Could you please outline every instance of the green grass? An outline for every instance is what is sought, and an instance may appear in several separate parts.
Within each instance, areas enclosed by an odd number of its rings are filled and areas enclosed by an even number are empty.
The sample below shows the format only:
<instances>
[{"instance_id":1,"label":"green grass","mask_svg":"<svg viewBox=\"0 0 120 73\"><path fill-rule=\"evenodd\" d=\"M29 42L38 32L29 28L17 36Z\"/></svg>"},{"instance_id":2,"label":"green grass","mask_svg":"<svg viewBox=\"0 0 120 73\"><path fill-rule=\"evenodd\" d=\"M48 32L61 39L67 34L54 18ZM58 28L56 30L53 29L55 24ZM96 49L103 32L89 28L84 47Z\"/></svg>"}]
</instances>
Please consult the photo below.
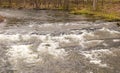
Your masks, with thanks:
<instances>
[{"instance_id":1,"label":"green grass","mask_svg":"<svg viewBox=\"0 0 120 73\"><path fill-rule=\"evenodd\" d=\"M105 19L109 21L119 21L120 19L120 17L113 13L107 13L99 12L94 15L95 16L100 17Z\"/></svg>"},{"instance_id":2,"label":"green grass","mask_svg":"<svg viewBox=\"0 0 120 73\"><path fill-rule=\"evenodd\" d=\"M83 10L74 10L69 13L80 15L79 14L85 15L83 14L88 15L94 15L94 13L86 9L81 9Z\"/></svg>"},{"instance_id":3,"label":"green grass","mask_svg":"<svg viewBox=\"0 0 120 73\"><path fill-rule=\"evenodd\" d=\"M87 9L84 9L80 10L74 10L69 13L80 15L86 15L94 17L98 17L104 19L108 21L119 21L120 19L120 18L117 14L113 13L107 13L100 11L94 11Z\"/></svg>"}]
</instances>

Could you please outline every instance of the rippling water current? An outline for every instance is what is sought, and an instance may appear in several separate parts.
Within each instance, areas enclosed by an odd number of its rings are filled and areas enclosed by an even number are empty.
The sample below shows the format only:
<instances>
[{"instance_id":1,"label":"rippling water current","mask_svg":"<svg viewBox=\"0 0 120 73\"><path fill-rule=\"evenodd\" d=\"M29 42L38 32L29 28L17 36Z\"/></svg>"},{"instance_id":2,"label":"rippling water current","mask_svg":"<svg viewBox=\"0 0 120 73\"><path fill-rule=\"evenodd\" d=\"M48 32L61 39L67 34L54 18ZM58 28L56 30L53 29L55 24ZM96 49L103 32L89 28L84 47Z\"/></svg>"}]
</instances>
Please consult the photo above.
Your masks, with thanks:
<instances>
[{"instance_id":1,"label":"rippling water current","mask_svg":"<svg viewBox=\"0 0 120 73\"><path fill-rule=\"evenodd\" d=\"M2 15L7 18L6 19L3 23L0 23L0 73L120 73L120 27L116 26L116 22L106 22L101 20L97 20L92 18L87 18L83 16L67 14L69 13L61 11L43 10L38 11L32 10L16 10L0 9L0 15Z\"/></svg>"}]
</instances>

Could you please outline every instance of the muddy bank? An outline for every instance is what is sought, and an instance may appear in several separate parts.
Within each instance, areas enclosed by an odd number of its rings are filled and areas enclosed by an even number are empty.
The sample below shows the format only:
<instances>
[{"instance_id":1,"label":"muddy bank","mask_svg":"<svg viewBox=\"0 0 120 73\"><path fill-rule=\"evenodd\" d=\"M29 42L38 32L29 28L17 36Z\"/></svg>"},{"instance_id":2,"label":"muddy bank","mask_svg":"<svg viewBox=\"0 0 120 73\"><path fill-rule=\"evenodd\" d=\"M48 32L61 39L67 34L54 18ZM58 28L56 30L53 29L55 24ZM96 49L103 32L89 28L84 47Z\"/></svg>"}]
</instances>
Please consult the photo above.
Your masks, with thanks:
<instances>
[{"instance_id":1,"label":"muddy bank","mask_svg":"<svg viewBox=\"0 0 120 73\"><path fill-rule=\"evenodd\" d=\"M1 16L0 17L0 23L4 21L5 18Z\"/></svg>"}]
</instances>

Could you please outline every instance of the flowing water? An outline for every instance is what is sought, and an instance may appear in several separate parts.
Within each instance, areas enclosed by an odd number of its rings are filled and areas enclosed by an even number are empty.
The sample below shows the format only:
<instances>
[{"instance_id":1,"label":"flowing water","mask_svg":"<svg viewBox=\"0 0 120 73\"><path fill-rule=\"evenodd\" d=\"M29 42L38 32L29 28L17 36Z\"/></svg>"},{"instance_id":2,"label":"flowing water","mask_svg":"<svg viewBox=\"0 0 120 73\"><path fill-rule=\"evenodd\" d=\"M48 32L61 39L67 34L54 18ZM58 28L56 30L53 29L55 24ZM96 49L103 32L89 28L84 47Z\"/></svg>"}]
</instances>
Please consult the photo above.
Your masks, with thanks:
<instances>
[{"instance_id":1,"label":"flowing water","mask_svg":"<svg viewBox=\"0 0 120 73\"><path fill-rule=\"evenodd\" d=\"M0 73L120 73L120 27L116 26L116 22L106 22L101 20L97 20L92 18L87 18L84 16L68 14L68 13L63 11L41 10L18 10L0 9L0 15L1 15L7 18L4 22L0 23Z\"/></svg>"}]
</instances>

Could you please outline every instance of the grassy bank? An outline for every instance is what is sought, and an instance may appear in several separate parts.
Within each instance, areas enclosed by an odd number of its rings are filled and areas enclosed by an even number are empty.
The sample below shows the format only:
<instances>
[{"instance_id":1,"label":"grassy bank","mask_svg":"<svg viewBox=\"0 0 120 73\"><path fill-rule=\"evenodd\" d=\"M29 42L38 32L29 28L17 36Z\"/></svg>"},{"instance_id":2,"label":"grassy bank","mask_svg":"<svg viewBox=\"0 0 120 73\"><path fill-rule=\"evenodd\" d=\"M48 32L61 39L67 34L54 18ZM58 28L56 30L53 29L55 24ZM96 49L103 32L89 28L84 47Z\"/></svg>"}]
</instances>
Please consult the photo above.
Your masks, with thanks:
<instances>
[{"instance_id":1,"label":"grassy bank","mask_svg":"<svg viewBox=\"0 0 120 73\"><path fill-rule=\"evenodd\" d=\"M97 1L95 4L94 0L51 0L53 1L47 0L25 0L21 1L23 0L19 1L21 2L12 0L11 1L5 0L3 1L1 1L0 6L0 8L6 8L21 9L28 9L43 10L59 10L70 11L70 13L75 14L81 15L85 15L90 17L99 18L109 21L120 21L120 0L95 0ZM37 1L39 2L36 2Z\"/></svg>"},{"instance_id":2,"label":"grassy bank","mask_svg":"<svg viewBox=\"0 0 120 73\"><path fill-rule=\"evenodd\" d=\"M80 15L84 15L93 17L97 17L108 21L120 21L120 16L117 16L120 14L114 13L109 13L101 11L94 11L86 9L83 9L79 10L74 10L69 13Z\"/></svg>"},{"instance_id":3,"label":"grassy bank","mask_svg":"<svg viewBox=\"0 0 120 73\"><path fill-rule=\"evenodd\" d=\"M110 21L120 21L120 8L119 4L120 6L120 1L118 0L114 0L111 2L109 2L106 0L104 4L102 6L99 4L98 3L97 10L93 10L91 6L86 5L86 7L81 8L72 10L69 12L73 14L84 15L94 17L98 17L105 20Z\"/></svg>"}]
</instances>

